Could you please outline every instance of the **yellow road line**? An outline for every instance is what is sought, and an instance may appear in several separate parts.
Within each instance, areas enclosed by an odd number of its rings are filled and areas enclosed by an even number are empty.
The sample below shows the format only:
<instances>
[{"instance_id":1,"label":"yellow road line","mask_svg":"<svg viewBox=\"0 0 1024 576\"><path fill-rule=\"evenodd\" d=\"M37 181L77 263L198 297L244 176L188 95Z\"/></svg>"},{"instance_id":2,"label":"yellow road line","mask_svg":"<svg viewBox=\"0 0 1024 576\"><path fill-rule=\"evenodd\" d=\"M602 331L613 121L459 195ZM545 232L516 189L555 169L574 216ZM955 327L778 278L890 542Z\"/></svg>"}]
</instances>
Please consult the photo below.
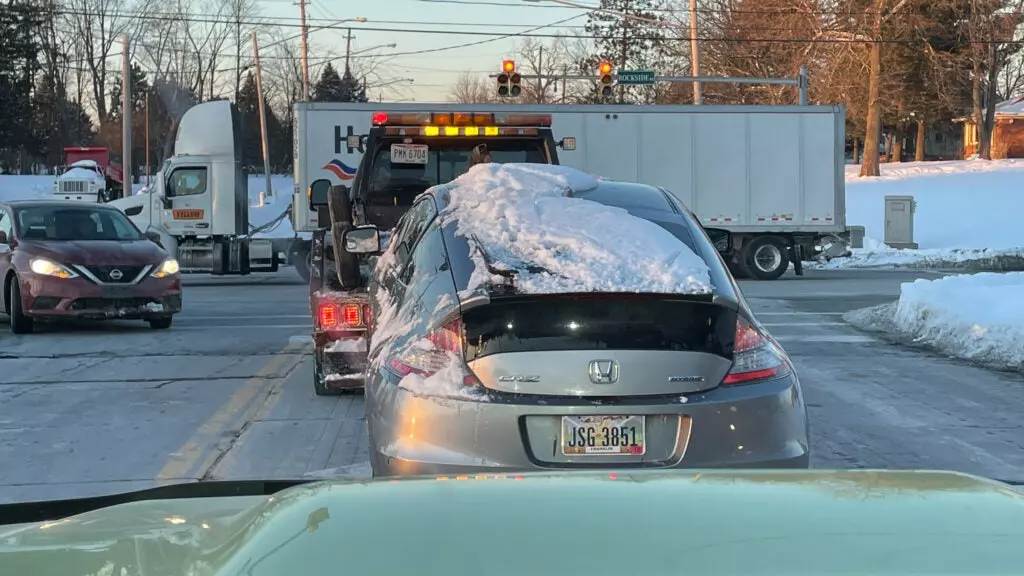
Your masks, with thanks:
<instances>
[{"instance_id":1,"label":"yellow road line","mask_svg":"<svg viewBox=\"0 0 1024 576\"><path fill-rule=\"evenodd\" d=\"M302 357L297 355L294 345L289 344L274 356L256 375L245 382L224 405L219 408L209 419L200 426L189 440L177 450L157 475L157 483L162 484L191 479L200 478L216 460L220 453L217 445L226 441L225 432L240 429L243 424L259 411L275 383L271 377L288 364L301 362Z\"/></svg>"},{"instance_id":2,"label":"yellow road line","mask_svg":"<svg viewBox=\"0 0 1024 576\"><path fill-rule=\"evenodd\" d=\"M216 463L216 469L222 472L215 479L226 479L231 476L231 471L237 463L237 457L241 454L246 443L246 437L243 433L232 446L231 448L218 463L217 458L220 451L214 451L203 465L202 470L210 470ZM269 395L263 403L258 405L251 417L246 420L260 421L266 418L279 403L283 395L283 386L287 379L283 378L277 381L268 392Z\"/></svg>"}]
</instances>

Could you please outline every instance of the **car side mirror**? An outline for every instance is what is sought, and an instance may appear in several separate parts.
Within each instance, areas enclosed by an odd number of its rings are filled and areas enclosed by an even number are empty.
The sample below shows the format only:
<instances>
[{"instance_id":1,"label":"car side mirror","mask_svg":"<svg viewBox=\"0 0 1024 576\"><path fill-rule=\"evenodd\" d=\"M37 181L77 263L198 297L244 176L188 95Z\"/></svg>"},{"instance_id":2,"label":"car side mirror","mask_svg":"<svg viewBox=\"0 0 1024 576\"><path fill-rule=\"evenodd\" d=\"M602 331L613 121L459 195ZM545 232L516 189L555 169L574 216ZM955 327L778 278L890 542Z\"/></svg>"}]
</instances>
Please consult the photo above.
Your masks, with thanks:
<instances>
[{"instance_id":1,"label":"car side mirror","mask_svg":"<svg viewBox=\"0 0 1024 576\"><path fill-rule=\"evenodd\" d=\"M344 233L343 240L343 245L346 251L353 254L374 254L379 253L381 249L380 234L378 228L372 225L367 225L348 230Z\"/></svg>"},{"instance_id":2,"label":"car side mirror","mask_svg":"<svg viewBox=\"0 0 1024 576\"><path fill-rule=\"evenodd\" d=\"M308 193L309 208L315 210L321 207L326 207L328 204L328 193L332 185L329 179L318 179L309 186Z\"/></svg>"},{"instance_id":3,"label":"car side mirror","mask_svg":"<svg viewBox=\"0 0 1024 576\"><path fill-rule=\"evenodd\" d=\"M144 234L145 237L159 246L163 247L160 235L156 232L151 230L147 230Z\"/></svg>"}]
</instances>

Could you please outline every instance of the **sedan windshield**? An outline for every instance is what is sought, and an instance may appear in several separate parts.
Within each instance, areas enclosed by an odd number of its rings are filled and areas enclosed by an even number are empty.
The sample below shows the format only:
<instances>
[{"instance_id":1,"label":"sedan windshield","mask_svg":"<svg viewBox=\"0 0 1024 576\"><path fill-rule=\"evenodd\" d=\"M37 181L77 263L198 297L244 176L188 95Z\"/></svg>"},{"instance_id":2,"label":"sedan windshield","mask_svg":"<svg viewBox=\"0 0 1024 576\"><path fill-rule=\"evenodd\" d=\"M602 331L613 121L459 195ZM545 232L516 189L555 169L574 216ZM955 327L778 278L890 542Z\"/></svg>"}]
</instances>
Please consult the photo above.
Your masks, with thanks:
<instances>
[{"instance_id":1,"label":"sedan windshield","mask_svg":"<svg viewBox=\"0 0 1024 576\"><path fill-rule=\"evenodd\" d=\"M20 237L27 240L78 241L133 241L141 239L141 234L128 218L119 211L88 206L79 207L57 206L36 206L17 209L16 214L16 221Z\"/></svg>"}]
</instances>

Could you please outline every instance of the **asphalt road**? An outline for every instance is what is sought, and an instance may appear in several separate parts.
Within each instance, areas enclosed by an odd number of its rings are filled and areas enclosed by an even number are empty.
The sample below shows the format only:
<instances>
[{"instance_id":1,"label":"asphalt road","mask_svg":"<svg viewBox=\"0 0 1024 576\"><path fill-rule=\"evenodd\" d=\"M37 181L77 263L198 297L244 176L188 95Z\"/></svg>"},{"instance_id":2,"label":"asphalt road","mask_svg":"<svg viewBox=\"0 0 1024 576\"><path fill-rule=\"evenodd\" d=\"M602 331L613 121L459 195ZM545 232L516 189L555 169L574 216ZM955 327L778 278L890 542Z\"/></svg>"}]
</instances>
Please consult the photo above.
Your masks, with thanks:
<instances>
[{"instance_id":1,"label":"asphalt road","mask_svg":"<svg viewBox=\"0 0 1024 576\"><path fill-rule=\"evenodd\" d=\"M318 398L313 394L306 289L288 269L279 274L245 279L188 278L184 311L169 331L153 331L139 321L54 329L27 336L10 336L3 318L0 325L0 502L83 496L200 479L277 478L344 474L369 475L360 396ZM947 358L881 342L842 323L842 312L897 299L900 283L936 273L879 271L811 271L803 278L788 276L776 282L744 282L744 292L758 315L797 362L812 420L814 467L920 468L949 469L1024 481L1024 377L990 371Z\"/></svg>"}]
</instances>

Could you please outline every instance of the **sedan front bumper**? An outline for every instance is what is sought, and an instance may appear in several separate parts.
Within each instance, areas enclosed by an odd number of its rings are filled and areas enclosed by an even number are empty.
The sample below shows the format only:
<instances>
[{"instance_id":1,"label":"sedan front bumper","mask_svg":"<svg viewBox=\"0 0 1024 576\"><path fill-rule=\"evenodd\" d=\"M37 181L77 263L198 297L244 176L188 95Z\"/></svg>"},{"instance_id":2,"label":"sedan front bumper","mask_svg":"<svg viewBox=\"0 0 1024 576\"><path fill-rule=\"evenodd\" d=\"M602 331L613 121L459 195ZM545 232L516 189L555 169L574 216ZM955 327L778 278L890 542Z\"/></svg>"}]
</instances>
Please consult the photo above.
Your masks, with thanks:
<instances>
[{"instance_id":1,"label":"sedan front bumper","mask_svg":"<svg viewBox=\"0 0 1024 576\"><path fill-rule=\"evenodd\" d=\"M22 297L22 308L27 316L38 318L121 319L146 319L170 316L182 310L182 294L180 276L161 278L147 277L134 284L126 285L101 285L82 277L65 279L28 273L19 278Z\"/></svg>"}]
</instances>

